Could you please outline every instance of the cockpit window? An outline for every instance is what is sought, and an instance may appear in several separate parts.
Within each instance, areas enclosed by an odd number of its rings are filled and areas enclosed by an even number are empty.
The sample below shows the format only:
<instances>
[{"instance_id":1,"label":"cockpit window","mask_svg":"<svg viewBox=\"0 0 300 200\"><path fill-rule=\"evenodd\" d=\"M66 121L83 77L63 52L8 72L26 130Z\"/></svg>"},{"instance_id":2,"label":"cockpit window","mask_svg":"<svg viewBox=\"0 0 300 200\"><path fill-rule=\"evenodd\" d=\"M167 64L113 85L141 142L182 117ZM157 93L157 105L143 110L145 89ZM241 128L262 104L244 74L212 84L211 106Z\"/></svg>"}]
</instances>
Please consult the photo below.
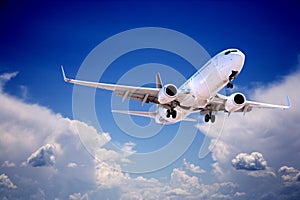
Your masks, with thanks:
<instances>
[{"instance_id":1,"label":"cockpit window","mask_svg":"<svg viewBox=\"0 0 300 200\"><path fill-rule=\"evenodd\" d=\"M231 52L230 51L226 51L225 54L226 55L230 54Z\"/></svg>"},{"instance_id":2,"label":"cockpit window","mask_svg":"<svg viewBox=\"0 0 300 200\"><path fill-rule=\"evenodd\" d=\"M227 52L226 50L225 55L228 55L233 52L239 52L236 50L230 50L228 51Z\"/></svg>"}]
</instances>

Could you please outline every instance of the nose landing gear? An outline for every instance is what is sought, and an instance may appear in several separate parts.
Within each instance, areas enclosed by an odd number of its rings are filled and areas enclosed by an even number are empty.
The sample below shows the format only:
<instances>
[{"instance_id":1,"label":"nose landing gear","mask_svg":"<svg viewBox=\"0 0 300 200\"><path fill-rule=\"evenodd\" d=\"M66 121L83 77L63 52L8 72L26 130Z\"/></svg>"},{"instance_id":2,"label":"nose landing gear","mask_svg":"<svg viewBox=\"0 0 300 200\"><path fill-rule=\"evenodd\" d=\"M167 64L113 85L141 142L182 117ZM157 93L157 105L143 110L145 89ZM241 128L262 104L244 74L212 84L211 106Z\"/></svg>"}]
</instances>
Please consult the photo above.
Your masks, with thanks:
<instances>
[{"instance_id":1,"label":"nose landing gear","mask_svg":"<svg viewBox=\"0 0 300 200\"><path fill-rule=\"evenodd\" d=\"M228 88L232 89L233 87L233 85L230 81L227 85L227 89Z\"/></svg>"},{"instance_id":2,"label":"nose landing gear","mask_svg":"<svg viewBox=\"0 0 300 200\"><path fill-rule=\"evenodd\" d=\"M230 76L229 77L229 81L227 85L227 89L228 88L232 89L233 87L233 85L231 81L234 79L236 79L234 78L238 75L238 71L236 71L232 70L232 72Z\"/></svg>"}]
</instances>

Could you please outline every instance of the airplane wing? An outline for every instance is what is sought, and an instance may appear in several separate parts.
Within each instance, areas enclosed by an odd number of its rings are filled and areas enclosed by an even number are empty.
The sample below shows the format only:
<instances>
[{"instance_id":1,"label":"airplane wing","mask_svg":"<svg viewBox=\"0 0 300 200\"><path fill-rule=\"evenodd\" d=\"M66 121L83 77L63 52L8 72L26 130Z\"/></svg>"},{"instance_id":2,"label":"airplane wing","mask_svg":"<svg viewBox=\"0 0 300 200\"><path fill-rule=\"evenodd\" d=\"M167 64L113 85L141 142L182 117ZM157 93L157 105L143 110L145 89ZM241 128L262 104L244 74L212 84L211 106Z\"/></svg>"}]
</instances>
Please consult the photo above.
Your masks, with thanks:
<instances>
[{"instance_id":1,"label":"airplane wing","mask_svg":"<svg viewBox=\"0 0 300 200\"><path fill-rule=\"evenodd\" d=\"M277 108L286 109L290 108L290 101L288 96L286 96L286 105L278 105L263 103L251 101L247 101L246 103L247 105L245 106L249 106L253 108Z\"/></svg>"},{"instance_id":2,"label":"airplane wing","mask_svg":"<svg viewBox=\"0 0 300 200\"><path fill-rule=\"evenodd\" d=\"M286 105L279 105L264 103L260 102L250 101L246 100L243 107L233 112L242 112L244 113L249 112L254 108L273 108L286 109L290 108L290 101L288 95L286 98ZM202 109L200 109L201 114L207 114L210 112L214 112L223 111L227 112L225 108L225 105L228 98L228 96L225 96L220 94L216 94L216 95L206 107Z\"/></svg>"},{"instance_id":3,"label":"airplane wing","mask_svg":"<svg viewBox=\"0 0 300 200\"><path fill-rule=\"evenodd\" d=\"M160 89L158 88L154 88L138 87L122 85L112 84L93 82L86 81L80 80L78 80L67 78L64 71L63 66L61 66L61 68L63 76L65 82L91 87L114 91L115 95L122 96L124 101L125 98L129 98L135 100L141 101L143 103L141 104L152 102L158 104L158 99L157 97Z\"/></svg>"}]
</instances>

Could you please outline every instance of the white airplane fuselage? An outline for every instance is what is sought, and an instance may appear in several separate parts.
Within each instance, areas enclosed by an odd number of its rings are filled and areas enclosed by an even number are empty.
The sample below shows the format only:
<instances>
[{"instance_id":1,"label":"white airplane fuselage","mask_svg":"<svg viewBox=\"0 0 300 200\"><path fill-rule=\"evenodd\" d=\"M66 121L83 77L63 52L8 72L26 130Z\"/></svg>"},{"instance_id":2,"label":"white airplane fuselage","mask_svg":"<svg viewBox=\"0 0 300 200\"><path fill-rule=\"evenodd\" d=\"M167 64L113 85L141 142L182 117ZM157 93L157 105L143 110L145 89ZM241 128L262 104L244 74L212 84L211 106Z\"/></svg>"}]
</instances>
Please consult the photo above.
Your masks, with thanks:
<instances>
[{"instance_id":1,"label":"white airplane fuselage","mask_svg":"<svg viewBox=\"0 0 300 200\"><path fill-rule=\"evenodd\" d=\"M180 103L180 106L176 106L174 109L177 113L175 118L171 117L167 117L167 113L169 109L162 105L158 104L155 119L156 122L160 124L168 124L175 123L184 119L190 114L197 108L204 108L217 93L240 73L243 67L245 59L245 55L240 51L236 49L227 49L212 58L199 70L181 86L178 89L178 93L177 98Z\"/></svg>"}]
</instances>

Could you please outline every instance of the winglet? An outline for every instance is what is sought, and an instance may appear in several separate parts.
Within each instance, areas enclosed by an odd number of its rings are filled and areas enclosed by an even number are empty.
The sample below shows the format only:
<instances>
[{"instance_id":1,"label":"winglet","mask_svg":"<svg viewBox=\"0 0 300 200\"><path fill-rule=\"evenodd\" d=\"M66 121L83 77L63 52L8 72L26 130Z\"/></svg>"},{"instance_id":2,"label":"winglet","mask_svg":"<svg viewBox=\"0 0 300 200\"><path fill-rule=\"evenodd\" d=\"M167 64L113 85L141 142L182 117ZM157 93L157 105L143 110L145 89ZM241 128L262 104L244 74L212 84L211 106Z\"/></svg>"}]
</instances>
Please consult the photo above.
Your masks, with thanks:
<instances>
[{"instance_id":1,"label":"winglet","mask_svg":"<svg viewBox=\"0 0 300 200\"><path fill-rule=\"evenodd\" d=\"M66 77L63 66L61 64L62 75L63 73L63 78L65 82L69 82L71 80L67 78Z\"/></svg>"},{"instance_id":2,"label":"winglet","mask_svg":"<svg viewBox=\"0 0 300 200\"><path fill-rule=\"evenodd\" d=\"M289 96L286 96L286 100L287 108L291 108L289 107L291 106Z\"/></svg>"},{"instance_id":3,"label":"winglet","mask_svg":"<svg viewBox=\"0 0 300 200\"><path fill-rule=\"evenodd\" d=\"M162 83L161 78L159 73L157 73L156 76L156 88L160 88L158 89L162 88Z\"/></svg>"}]
</instances>

